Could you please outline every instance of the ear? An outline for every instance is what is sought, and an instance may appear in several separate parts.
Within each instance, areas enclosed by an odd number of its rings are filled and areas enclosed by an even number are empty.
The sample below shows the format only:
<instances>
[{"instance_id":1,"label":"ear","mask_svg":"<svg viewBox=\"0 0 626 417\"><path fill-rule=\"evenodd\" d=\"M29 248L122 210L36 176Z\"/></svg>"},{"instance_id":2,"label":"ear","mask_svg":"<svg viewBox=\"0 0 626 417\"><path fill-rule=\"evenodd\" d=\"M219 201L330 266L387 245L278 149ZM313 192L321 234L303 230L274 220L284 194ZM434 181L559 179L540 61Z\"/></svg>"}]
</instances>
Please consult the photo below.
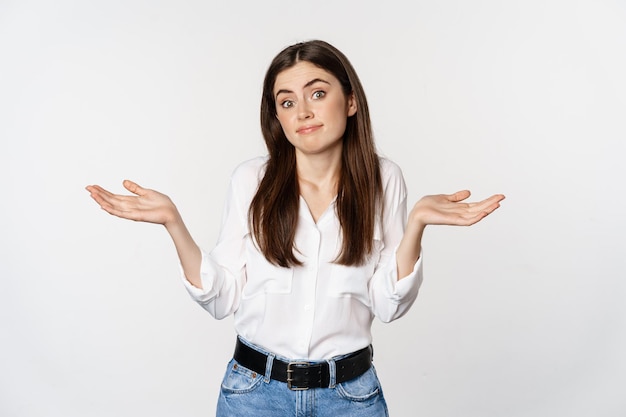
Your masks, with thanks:
<instances>
[{"instance_id":1,"label":"ear","mask_svg":"<svg viewBox=\"0 0 626 417\"><path fill-rule=\"evenodd\" d=\"M347 110L347 116L350 117L357 113L357 104L354 92L351 92L348 97Z\"/></svg>"}]
</instances>

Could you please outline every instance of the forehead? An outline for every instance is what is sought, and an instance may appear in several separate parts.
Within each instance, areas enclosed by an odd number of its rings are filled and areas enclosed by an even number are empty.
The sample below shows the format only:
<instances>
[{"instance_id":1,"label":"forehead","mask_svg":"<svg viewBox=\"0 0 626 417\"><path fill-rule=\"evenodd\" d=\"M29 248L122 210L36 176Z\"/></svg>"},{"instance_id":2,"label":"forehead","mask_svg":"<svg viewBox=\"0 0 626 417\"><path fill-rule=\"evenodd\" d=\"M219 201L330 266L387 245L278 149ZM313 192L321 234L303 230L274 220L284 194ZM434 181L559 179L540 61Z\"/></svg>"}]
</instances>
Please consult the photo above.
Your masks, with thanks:
<instances>
[{"instance_id":1,"label":"forehead","mask_svg":"<svg viewBox=\"0 0 626 417\"><path fill-rule=\"evenodd\" d=\"M301 89L310 81L316 79L321 79L332 84L338 84L339 82L336 77L329 72L307 61L302 61L297 63L293 66L282 71L277 76L274 85L274 93L280 90L286 90L295 91Z\"/></svg>"}]
</instances>

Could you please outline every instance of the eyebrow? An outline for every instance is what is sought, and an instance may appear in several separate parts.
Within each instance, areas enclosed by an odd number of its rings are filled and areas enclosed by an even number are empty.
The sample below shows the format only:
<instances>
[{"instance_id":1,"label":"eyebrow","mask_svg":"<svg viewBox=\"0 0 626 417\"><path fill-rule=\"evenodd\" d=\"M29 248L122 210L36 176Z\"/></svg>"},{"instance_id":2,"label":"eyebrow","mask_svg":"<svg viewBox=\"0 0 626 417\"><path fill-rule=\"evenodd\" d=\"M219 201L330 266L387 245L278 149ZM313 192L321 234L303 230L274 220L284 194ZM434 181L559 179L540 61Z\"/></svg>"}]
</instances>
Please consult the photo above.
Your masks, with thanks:
<instances>
[{"instance_id":1,"label":"eyebrow","mask_svg":"<svg viewBox=\"0 0 626 417\"><path fill-rule=\"evenodd\" d=\"M321 82L329 85L331 84L327 81L318 77L307 82L303 87L303 89L309 87L314 84L318 82ZM280 89L282 90L277 91L274 97L278 97L281 93L290 94L288 93L293 93L293 91L285 89Z\"/></svg>"}]
</instances>

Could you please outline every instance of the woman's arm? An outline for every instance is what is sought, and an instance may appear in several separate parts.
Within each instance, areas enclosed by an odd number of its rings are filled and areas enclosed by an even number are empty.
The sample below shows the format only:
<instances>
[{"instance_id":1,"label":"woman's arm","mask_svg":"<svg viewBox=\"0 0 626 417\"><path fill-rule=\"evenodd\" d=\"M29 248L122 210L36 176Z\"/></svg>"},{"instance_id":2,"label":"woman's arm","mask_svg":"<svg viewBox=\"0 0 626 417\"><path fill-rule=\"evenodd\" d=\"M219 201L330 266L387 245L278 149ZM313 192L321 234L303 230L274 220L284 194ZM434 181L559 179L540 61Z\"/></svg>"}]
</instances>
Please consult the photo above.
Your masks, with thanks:
<instances>
[{"instance_id":1,"label":"woman's arm","mask_svg":"<svg viewBox=\"0 0 626 417\"><path fill-rule=\"evenodd\" d=\"M404 234L396 253L396 259L398 270L398 280L410 274L421 253L421 242L424 231L427 225L448 225L469 226L478 222L498 208L505 196L500 194L494 195L482 201L473 203L462 203L471 195L467 189L450 195L435 195L425 196L417 202L409 214Z\"/></svg>"},{"instance_id":2,"label":"woman's arm","mask_svg":"<svg viewBox=\"0 0 626 417\"><path fill-rule=\"evenodd\" d=\"M201 251L194 241L176 207L169 197L154 190L146 189L131 181L125 180L122 185L135 196L129 196L117 195L110 192L97 185L92 185L85 187L93 199L107 212L118 217L135 221L147 222L164 225L174 243L185 275L191 284L198 288L202 288L200 275Z\"/></svg>"}]
</instances>

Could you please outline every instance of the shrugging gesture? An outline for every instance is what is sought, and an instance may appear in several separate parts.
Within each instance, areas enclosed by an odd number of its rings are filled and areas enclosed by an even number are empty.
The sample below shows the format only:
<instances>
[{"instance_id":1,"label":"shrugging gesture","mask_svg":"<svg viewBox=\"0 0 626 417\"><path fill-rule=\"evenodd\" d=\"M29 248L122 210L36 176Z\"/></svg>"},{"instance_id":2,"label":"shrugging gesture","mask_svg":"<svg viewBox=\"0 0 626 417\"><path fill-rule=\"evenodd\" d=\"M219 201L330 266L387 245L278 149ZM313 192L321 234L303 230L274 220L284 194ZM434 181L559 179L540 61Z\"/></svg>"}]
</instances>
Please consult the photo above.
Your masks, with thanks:
<instances>
[{"instance_id":1,"label":"shrugging gesture","mask_svg":"<svg viewBox=\"0 0 626 417\"><path fill-rule=\"evenodd\" d=\"M163 225L172 238L186 279L201 292L184 282L192 297L217 319L233 313L238 346L224 377L218 403L216 416L251 415L263 408L266 415L284 416L286 407L297 413L299 405L291 390L315 388L317 407L329 415L357 415L361 417L389 415L371 360L372 315L386 322L403 316L416 298L422 280L421 241L426 225L473 225L497 209L505 196L498 193L480 202L466 202L471 192L423 196L414 206L406 218L406 188L400 168L377 154L365 92L354 68L343 53L324 41L312 40L285 47L272 61L266 73L261 96L261 129L269 155L249 160L232 173L230 198L237 204L226 204L220 241L202 265L203 254L190 235L177 208L168 196L127 180L122 183L130 195L116 195L95 184L86 187L93 199L109 214L126 219ZM271 377L254 382L256 388L233 394L244 378L239 366L261 376L272 357L275 365ZM349 381L351 387L373 387L370 394L356 401L331 392ZM330 358L337 362L337 370L350 368L350 372L340 372L328 366ZM206 271L204 289L200 277L201 267ZM383 234L375 238L380 220ZM373 244L379 237L385 245ZM293 398L291 404L285 404L284 398ZM258 245L247 245L250 238Z\"/></svg>"}]
</instances>

